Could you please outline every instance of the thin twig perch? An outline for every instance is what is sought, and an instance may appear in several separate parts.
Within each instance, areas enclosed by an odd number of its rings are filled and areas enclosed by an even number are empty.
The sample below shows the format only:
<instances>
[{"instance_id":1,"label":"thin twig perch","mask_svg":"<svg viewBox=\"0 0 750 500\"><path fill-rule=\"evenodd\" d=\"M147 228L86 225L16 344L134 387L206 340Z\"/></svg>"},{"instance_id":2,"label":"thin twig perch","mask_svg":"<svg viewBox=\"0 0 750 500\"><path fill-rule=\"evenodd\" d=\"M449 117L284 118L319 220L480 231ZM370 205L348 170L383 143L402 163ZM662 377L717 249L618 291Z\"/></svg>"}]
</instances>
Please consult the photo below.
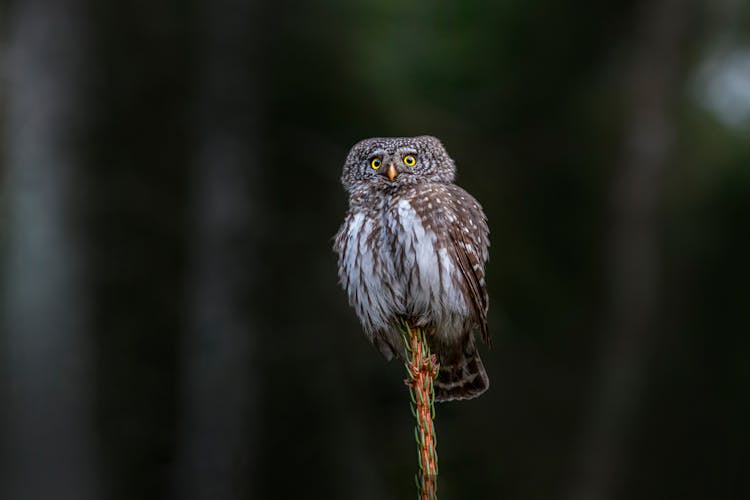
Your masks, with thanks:
<instances>
[{"instance_id":1,"label":"thin twig perch","mask_svg":"<svg viewBox=\"0 0 750 500\"><path fill-rule=\"evenodd\" d=\"M436 448L436 437L433 423L434 413L434 393L433 382L438 373L438 365L435 354L431 356L425 330L418 328L413 328L405 322L403 335L408 355L406 366L410 378L405 381L409 389L411 399L410 408L417 421L415 429L415 435L418 447L419 473L415 476L420 500L437 500L437 484L438 466Z\"/></svg>"}]
</instances>

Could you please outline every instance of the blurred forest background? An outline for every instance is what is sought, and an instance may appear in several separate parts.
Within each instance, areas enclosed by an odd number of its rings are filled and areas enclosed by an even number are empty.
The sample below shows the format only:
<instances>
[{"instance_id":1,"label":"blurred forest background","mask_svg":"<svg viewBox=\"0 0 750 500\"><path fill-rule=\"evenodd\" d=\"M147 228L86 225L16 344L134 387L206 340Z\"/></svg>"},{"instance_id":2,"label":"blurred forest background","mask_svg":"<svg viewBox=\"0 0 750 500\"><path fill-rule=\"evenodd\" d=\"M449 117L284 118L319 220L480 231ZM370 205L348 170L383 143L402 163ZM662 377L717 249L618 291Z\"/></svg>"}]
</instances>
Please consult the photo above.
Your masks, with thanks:
<instances>
[{"instance_id":1,"label":"blurred forest background","mask_svg":"<svg viewBox=\"0 0 750 500\"><path fill-rule=\"evenodd\" d=\"M439 490L443 499L750 499L750 4L745 0L348 1L266 2L207 0L110 2L90 0L6 0L0 4L0 173L0 254L2 290L0 341L0 499L79 499L412 498L417 459L402 367L384 360L367 342L338 284L331 238L343 219L347 201L338 179L348 147L364 137L431 134L440 137L459 166L459 183L481 201L489 217L492 241L489 275L492 349L481 351L493 386L477 401L438 405Z\"/></svg>"}]
</instances>

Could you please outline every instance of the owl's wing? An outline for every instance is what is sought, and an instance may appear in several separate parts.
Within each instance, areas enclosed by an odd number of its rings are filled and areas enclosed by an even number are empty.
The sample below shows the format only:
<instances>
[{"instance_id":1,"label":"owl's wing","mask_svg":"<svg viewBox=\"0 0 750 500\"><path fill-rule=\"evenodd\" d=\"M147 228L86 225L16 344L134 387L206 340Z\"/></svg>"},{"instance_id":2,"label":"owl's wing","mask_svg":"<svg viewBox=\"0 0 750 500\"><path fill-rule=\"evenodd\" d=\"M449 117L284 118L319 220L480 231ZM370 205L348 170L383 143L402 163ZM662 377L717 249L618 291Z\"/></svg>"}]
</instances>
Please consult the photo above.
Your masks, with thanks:
<instances>
[{"instance_id":1,"label":"owl's wing","mask_svg":"<svg viewBox=\"0 0 750 500\"><path fill-rule=\"evenodd\" d=\"M476 317L478 321L483 341L491 346L491 340L489 334L487 317L488 307L488 296L485 279L484 264L488 259L489 233L486 218L479 203L470 195L457 186L451 186L451 197L454 202L452 207L454 212L449 228L449 233L452 253L462 276Z\"/></svg>"}]
</instances>

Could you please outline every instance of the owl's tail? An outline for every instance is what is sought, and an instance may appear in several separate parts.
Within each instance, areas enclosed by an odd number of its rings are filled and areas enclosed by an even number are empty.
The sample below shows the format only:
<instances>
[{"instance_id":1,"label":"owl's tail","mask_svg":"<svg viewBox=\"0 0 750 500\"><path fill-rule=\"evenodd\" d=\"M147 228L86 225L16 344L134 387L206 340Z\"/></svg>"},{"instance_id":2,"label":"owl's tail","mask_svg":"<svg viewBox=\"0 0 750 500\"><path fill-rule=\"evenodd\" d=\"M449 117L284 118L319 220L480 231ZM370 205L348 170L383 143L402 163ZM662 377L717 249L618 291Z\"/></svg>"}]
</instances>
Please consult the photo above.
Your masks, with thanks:
<instances>
[{"instance_id":1,"label":"owl's tail","mask_svg":"<svg viewBox=\"0 0 750 500\"><path fill-rule=\"evenodd\" d=\"M455 355L449 357L443 356L439 359L440 364L438 376L434 382L435 400L440 402L476 398L489 388L489 380L482 362L474 344L473 335L470 335L468 343L462 351L451 353Z\"/></svg>"}]
</instances>

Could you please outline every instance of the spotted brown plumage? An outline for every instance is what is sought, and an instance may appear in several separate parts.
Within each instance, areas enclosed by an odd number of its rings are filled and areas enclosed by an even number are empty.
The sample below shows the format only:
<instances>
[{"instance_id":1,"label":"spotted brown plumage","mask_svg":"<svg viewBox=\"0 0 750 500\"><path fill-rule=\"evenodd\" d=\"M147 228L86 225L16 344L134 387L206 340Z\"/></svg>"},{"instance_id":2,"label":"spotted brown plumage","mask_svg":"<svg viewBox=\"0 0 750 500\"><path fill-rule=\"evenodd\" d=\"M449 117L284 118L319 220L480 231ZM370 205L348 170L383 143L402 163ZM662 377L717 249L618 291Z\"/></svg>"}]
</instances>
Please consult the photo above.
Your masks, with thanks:
<instances>
[{"instance_id":1,"label":"spotted brown plumage","mask_svg":"<svg viewBox=\"0 0 750 500\"><path fill-rule=\"evenodd\" d=\"M412 138L373 138L359 142L350 151L343 170L342 183L349 194L349 211L335 238L334 248L339 257L339 277L368 337L388 359L407 357L399 329L402 320L428 331L431 351L436 354L441 369L435 383L436 401L474 398L489 388L489 380L475 346L473 331L478 328L485 343L490 341L487 322L488 300L484 270L488 255L489 242L487 221L480 205L473 197L454 183L456 165L435 137L423 136Z\"/></svg>"}]
</instances>

